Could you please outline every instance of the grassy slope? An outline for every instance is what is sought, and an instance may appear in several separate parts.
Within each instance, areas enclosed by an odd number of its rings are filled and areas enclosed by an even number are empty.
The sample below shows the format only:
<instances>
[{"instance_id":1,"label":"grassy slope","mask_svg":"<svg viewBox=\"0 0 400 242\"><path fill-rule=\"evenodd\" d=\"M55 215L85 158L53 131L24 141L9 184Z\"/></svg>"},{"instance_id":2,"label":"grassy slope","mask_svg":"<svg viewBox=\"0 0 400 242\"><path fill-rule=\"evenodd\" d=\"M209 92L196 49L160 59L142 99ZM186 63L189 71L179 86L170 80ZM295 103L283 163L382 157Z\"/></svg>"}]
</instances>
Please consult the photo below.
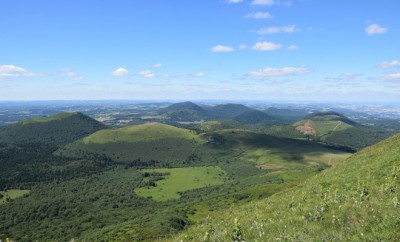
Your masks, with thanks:
<instances>
[{"instance_id":1,"label":"grassy slope","mask_svg":"<svg viewBox=\"0 0 400 242\"><path fill-rule=\"evenodd\" d=\"M179 128L172 126L159 123L145 123L147 124L131 126L119 129L106 130L102 130L91 135L83 139L83 143L86 144L92 143L95 144L104 144L112 142L127 142L131 143L138 142L145 142L152 141L169 138L183 139L190 140L195 140L201 142L203 141L199 137L189 130Z\"/></svg>"},{"instance_id":2,"label":"grassy slope","mask_svg":"<svg viewBox=\"0 0 400 242\"><path fill-rule=\"evenodd\" d=\"M238 153L240 153L242 158L256 165L280 165L293 168L296 167L300 167L317 166L323 164L334 164L345 159L349 156L349 153L326 148L310 142L298 140L279 138L261 134L256 134L251 132L239 130L222 130L215 133L224 137L226 148L233 148Z\"/></svg>"},{"instance_id":3,"label":"grassy slope","mask_svg":"<svg viewBox=\"0 0 400 242\"><path fill-rule=\"evenodd\" d=\"M177 161L179 160L184 161L201 146L199 145L206 141L194 133L196 132L159 123L148 123L140 125L132 126L119 129L106 130L102 130L91 135L57 150L55 154L70 157L84 157L88 154L96 154L105 155L117 161L128 162L138 159L146 162L151 160L155 160L165 162Z\"/></svg>"},{"instance_id":4,"label":"grassy slope","mask_svg":"<svg viewBox=\"0 0 400 242\"><path fill-rule=\"evenodd\" d=\"M400 179L400 134L359 152L343 162L307 181L293 189L280 193L259 202L254 202L238 207L233 207L229 210L213 214L198 225L190 228L178 237L170 240L177 241L198 241L202 240L213 241L226 241L241 237L248 241L280 240L299 241L326 240L331 241L335 240L344 241L354 240L373 241L398 241L400 237L400 203L399 199Z\"/></svg>"},{"instance_id":5,"label":"grassy slope","mask_svg":"<svg viewBox=\"0 0 400 242\"><path fill-rule=\"evenodd\" d=\"M147 197L151 196L154 200L159 201L165 201L173 199L180 199L180 193L189 190L205 187L207 186L220 185L224 183L224 178L226 178L226 173L219 167L213 167L199 167L177 168L167 169L169 168L157 169L146 169L141 172L148 172L169 173L169 175L165 175L165 179L156 182L157 186L155 187L144 187L135 189L135 193L140 196Z\"/></svg>"},{"instance_id":6,"label":"grassy slope","mask_svg":"<svg viewBox=\"0 0 400 242\"><path fill-rule=\"evenodd\" d=\"M337 132L339 131L348 129L353 127L353 126L346 123L340 121L324 120L313 120L314 123L312 127L313 127L316 132L317 137L322 137L329 134L333 132ZM293 126L297 127L303 125L308 121L306 120L301 120L303 121L296 122Z\"/></svg>"}]
</instances>

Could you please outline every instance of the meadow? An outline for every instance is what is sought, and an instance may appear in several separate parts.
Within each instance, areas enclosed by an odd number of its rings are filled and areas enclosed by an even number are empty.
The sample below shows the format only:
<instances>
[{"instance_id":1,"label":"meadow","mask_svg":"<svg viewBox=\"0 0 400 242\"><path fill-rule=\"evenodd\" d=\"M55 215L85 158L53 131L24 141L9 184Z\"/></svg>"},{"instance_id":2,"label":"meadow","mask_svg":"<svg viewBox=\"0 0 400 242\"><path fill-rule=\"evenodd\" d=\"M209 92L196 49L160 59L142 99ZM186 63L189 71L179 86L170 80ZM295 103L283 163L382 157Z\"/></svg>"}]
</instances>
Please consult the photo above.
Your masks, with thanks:
<instances>
[{"instance_id":1,"label":"meadow","mask_svg":"<svg viewBox=\"0 0 400 242\"><path fill-rule=\"evenodd\" d=\"M197 167L179 168L147 169L140 170L143 173L158 173L165 174L162 179L156 182L154 186L148 186L137 188L134 190L137 195L153 199L160 202L180 198L180 193L190 190L205 187L223 184L226 179L226 172L219 167L214 166L212 167Z\"/></svg>"},{"instance_id":2,"label":"meadow","mask_svg":"<svg viewBox=\"0 0 400 242\"><path fill-rule=\"evenodd\" d=\"M19 190L11 189L13 190L0 191L0 204L5 203L6 203L8 199L12 199L11 200L15 199L19 197L21 197L26 194L29 194L30 190Z\"/></svg>"}]
</instances>

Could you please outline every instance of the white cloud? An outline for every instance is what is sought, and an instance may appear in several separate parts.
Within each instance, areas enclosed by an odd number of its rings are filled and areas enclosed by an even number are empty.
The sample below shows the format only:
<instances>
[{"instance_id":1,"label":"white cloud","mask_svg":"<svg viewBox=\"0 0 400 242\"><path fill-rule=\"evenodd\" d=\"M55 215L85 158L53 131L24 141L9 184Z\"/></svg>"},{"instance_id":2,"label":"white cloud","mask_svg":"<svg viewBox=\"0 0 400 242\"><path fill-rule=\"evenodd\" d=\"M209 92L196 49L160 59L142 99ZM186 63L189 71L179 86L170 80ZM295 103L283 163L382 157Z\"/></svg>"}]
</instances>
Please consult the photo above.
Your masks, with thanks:
<instances>
[{"instance_id":1,"label":"white cloud","mask_svg":"<svg viewBox=\"0 0 400 242\"><path fill-rule=\"evenodd\" d=\"M155 74L153 73L149 70L145 70L138 73L138 74L143 77L147 78L151 78L155 77Z\"/></svg>"},{"instance_id":2,"label":"white cloud","mask_svg":"<svg viewBox=\"0 0 400 242\"><path fill-rule=\"evenodd\" d=\"M268 19L273 18L273 14L272 16L269 12L255 12L257 13L252 13L248 14L245 16L246 18L261 19Z\"/></svg>"},{"instance_id":3,"label":"white cloud","mask_svg":"<svg viewBox=\"0 0 400 242\"><path fill-rule=\"evenodd\" d=\"M203 72L195 72L197 73L183 74L164 74L160 76L167 79L170 78L197 78L204 77L206 74Z\"/></svg>"},{"instance_id":4,"label":"white cloud","mask_svg":"<svg viewBox=\"0 0 400 242\"><path fill-rule=\"evenodd\" d=\"M65 73L65 76L73 77L78 76L78 74L74 72L70 71L70 72Z\"/></svg>"},{"instance_id":5,"label":"white cloud","mask_svg":"<svg viewBox=\"0 0 400 242\"><path fill-rule=\"evenodd\" d=\"M23 73L27 72L27 70L23 68L17 66L11 65L4 65L0 66L0 74L7 75L7 76L10 75Z\"/></svg>"},{"instance_id":6,"label":"white cloud","mask_svg":"<svg viewBox=\"0 0 400 242\"><path fill-rule=\"evenodd\" d=\"M368 26L365 29L366 33L369 35L382 34L386 33L388 29L380 26L381 25L376 24L372 24Z\"/></svg>"},{"instance_id":7,"label":"white cloud","mask_svg":"<svg viewBox=\"0 0 400 242\"><path fill-rule=\"evenodd\" d=\"M244 0L227 0L228 3L240 3Z\"/></svg>"},{"instance_id":8,"label":"white cloud","mask_svg":"<svg viewBox=\"0 0 400 242\"><path fill-rule=\"evenodd\" d=\"M213 52L230 52L234 51L234 48L228 46L218 45L213 47L210 50Z\"/></svg>"},{"instance_id":9,"label":"white cloud","mask_svg":"<svg viewBox=\"0 0 400 242\"><path fill-rule=\"evenodd\" d=\"M253 47L254 50L261 51L272 51L277 50L283 47L281 46L283 45L270 42L265 42L266 41L262 42L257 42Z\"/></svg>"},{"instance_id":10,"label":"white cloud","mask_svg":"<svg viewBox=\"0 0 400 242\"><path fill-rule=\"evenodd\" d=\"M298 50L298 46L296 45L291 45L287 47L286 50L291 51L293 51Z\"/></svg>"},{"instance_id":11,"label":"white cloud","mask_svg":"<svg viewBox=\"0 0 400 242\"><path fill-rule=\"evenodd\" d=\"M65 72L60 75L65 76L66 76L71 80L77 81L78 80L82 80L84 79L83 76L76 73L72 71L68 71L66 72Z\"/></svg>"},{"instance_id":12,"label":"white cloud","mask_svg":"<svg viewBox=\"0 0 400 242\"><path fill-rule=\"evenodd\" d=\"M253 77L276 77L293 75L302 74L308 73L310 71L306 68L302 67L291 67L275 68L267 67L269 68L260 69L256 71L250 72L250 74L249 75Z\"/></svg>"},{"instance_id":13,"label":"white cloud","mask_svg":"<svg viewBox=\"0 0 400 242\"><path fill-rule=\"evenodd\" d=\"M399 72L397 73L390 73L385 75L381 77L381 80L388 82L399 82L400 84L400 74Z\"/></svg>"},{"instance_id":14,"label":"white cloud","mask_svg":"<svg viewBox=\"0 0 400 242\"><path fill-rule=\"evenodd\" d=\"M77 81L85 79L81 76L77 76L75 77L71 77L70 80Z\"/></svg>"},{"instance_id":15,"label":"white cloud","mask_svg":"<svg viewBox=\"0 0 400 242\"><path fill-rule=\"evenodd\" d=\"M257 31L258 34L263 35L267 34L284 33L293 33L299 31L299 29L297 29L295 25L289 25L285 26L273 26L265 28L262 28Z\"/></svg>"},{"instance_id":16,"label":"white cloud","mask_svg":"<svg viewBox=\"0 0 400 242\"><path fill-rule=\"evenodd\" d=\"M119 68L114 71L112 73L113 76L122 76L130 74L128 73L130 72L126 69L124 68Z\"/></svg>"},{"instance_id":17,"label":"white cloud","mask_svg":"<svg viewBox=\"0 0 400 242\"><path fill-rule=\"evenodd\" d=\"M24 68L13 65L0 65L0 77L35 77L42 76L44 75L40 74L30 72Z\"/></svg>"},{"instance_id":18,"label":"white cloud","mask_svg":"<svg viewBox=\"0 0 400 242\"><path fill-rule=\"evenodd\" d=\"M152 66L155 68L161 68L163 65L159 63L155 64Z\"/></svg>"},{"instance_id":19,"label":"white cloud","mask_svg":"<svg viewBox=\"0 0 400 242\"><path fill-rule=\"evenodd\" d=\"M252 5L270 6L275 4L276 3L275 0L253 0L251 4Z\"/></svg>"},{"instance_id":20,"label":"white cloud","mask_svg":"<svg viewBox=\"0 0 400 242\"><path fill-rule=\"evenodd\" d=\"M359 84L359 83L363 82L362 76L358 74L348 73L343 73L338 76L332 77L326 77L323 81L330 84L351 85Z\"/></svg>"},{"instance_id":21,"label":"white cloud","mask_svg":"<svg viewBox=\"0 0 400 242\"><path fill-rule=\"evenodd\" d=\"M378 65L381 68L399 67L400 67L400 61L394 60L390 62L386 61Z\"/></svg>"}]
</instances>

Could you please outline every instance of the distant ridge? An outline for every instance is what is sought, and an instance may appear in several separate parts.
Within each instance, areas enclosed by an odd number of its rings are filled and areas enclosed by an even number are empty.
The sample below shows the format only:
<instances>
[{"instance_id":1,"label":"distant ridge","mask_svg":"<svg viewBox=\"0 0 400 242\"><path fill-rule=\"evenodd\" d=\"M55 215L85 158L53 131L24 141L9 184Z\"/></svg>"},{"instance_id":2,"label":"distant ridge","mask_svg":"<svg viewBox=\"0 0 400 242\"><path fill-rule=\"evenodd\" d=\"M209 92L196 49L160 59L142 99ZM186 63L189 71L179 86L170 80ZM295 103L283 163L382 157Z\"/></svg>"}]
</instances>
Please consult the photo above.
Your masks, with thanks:
<instances>
[{"instance_id":1,"label":"distant ridge","mask_svg":"<svg viewBox=\"0 0 400 242\"><path fill-rule=\"evenodd\" d=\"M248 107L241 104L235 104L231 103L218 105L214 106L200 106L192 102L182 102L173 104L165 108L159 110L160 114L164 115L170 120L177 122L191 122L196 121L219 120L231 119L235 120L235 116L244 121L246 120L238 116L246 112L254 112L253 115L257 113L260 118L261 114L258 111Z\"/></svg>"},{"instance_id":2,"label":"distant ridge","mask_svg":"<svg viewBox=\"0 0 400 242\"><path fill-rule=\"evenodd\" d=\"M168 118L169 120L173 120L175 122L190 122L210 119L210 116L208 112L198 105L192 102L186 102L176 103L164 108L160 109L159 112L161 114Z\"/></svg>"},{"instance_id":3,"label":"distant ridge","mask_svg":"<svg viewBox=\"0 0 400 242\"><path fill-rule=\"evenodd\" d=\"M314 121L341 121L350 125L356 125L358 124L345 116L339 113L331 111L326 111L324 112L318 112L312 113L304 117L304 119L310 119Z\"/></svg>"},{"instance_id":4,"label":"distant ridge","mask_svg":"<svg viewBox=\"0 0 400 242\"><path fill-rule=\"evenodd\" d=\"M236 104L228 103L230 104L217 105L209 109L209 110L214 116L222 118L232 118L237 116L247 111L253 111L255 110L241 104Z\"/></svg>"},{"instance_id":5,"label":"distant ridge","mask_svg":"<svg viewBox=\"0 0 400 242\"><path fill-rule=\"evenodd\" d=\"M74 141L106 127L105 125L79 112L63 112L55 115L23 120L15 124L0 129L0 142L7 143L42 143L56 146Z\"/></svg>"},{"instance_id":6,"label":"distant ridge","mask_svg":"<svg viewBox=\"0 0 400 242\"><path fill-rule=\"evenodd\" d=\"M193 110L202 111L203 109L198 105L192 102L188 101L184 102L176 103L170 105L167 107L160 109L160 113L165 113L171 111L178 111Z\"/></svg>"},{"instance_id":7,"label":"distant ridge","mask_svg":"<svg viewBox=\"0 0 400 242\"><path fill-rule=\"evenodd\" d=\"M246 111L233 118L235 120L241 122L249 123L250 124L254 124L263 123L275 120L277 119L261 111L255 110L249 110L251 111Z\"/></svg>"}]
</instances>

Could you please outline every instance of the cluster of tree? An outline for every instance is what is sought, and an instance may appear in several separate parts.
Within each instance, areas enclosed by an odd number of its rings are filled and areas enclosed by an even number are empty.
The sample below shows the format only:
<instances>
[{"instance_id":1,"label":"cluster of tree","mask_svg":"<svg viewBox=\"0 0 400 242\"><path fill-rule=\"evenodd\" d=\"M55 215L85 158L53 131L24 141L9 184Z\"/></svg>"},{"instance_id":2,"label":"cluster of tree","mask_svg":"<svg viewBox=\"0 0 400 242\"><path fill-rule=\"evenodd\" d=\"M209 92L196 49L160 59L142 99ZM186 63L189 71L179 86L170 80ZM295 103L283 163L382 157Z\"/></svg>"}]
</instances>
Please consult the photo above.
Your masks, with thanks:
<instances>
[{"instance_id":1,"label":"cluster of tree","mask_svg":"<svg viewBox=\"0 0 400 242\"><path fill-rule=\"evenodd\" d=\"M48 121L39 121L29 120L20 122L0 129L0 142L6 143L23 144L32 144L37 143L51 145L56 147L61 144L65 144L77 140L106 127L105 125L85 115L78 113L64 114L62 113L58 115L63 117L56 119L57 115L48 117Z\"/></svg>"},{"instance_id":2,"label":"cluster of tree","mask_svg":"<svg viewBox=\"0 0 400 242\"><path fill-rule=\"evenodd\" d=\"M49 153L47 157L36 157L33 155L28 159L24 160L27 162L19 162L19 159L13 159L11 155L8 159L2 159L0 163L2 167L0 171L0 190L12 188L21 189L30 189L39 183L53 181L63 181L104 171L118 164L108 158L99 156L91 159L81 159L77 160L66 157L53 156Z\"/></svg>"}]
</instances>

